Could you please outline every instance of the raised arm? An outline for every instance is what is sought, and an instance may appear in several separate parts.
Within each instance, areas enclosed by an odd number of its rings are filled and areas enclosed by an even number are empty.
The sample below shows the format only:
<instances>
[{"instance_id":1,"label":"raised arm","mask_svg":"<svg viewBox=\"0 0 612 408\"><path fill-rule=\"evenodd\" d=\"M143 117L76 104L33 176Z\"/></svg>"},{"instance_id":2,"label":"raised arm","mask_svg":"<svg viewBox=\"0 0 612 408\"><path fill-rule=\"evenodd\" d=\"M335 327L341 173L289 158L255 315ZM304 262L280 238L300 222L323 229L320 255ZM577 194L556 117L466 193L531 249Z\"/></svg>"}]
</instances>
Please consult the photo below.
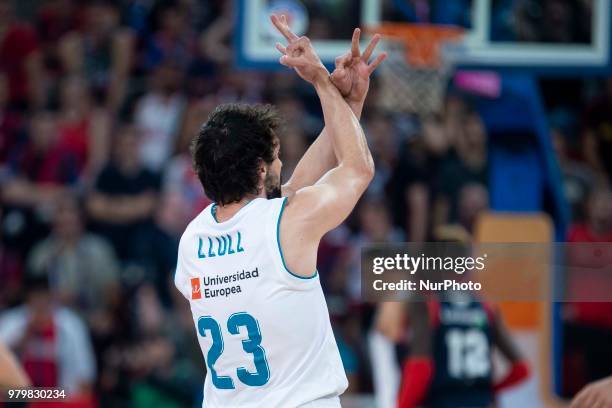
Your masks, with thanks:
<instances>
[{"instance_id":1,"label":"raised arm","mask_svg":"<svg viewBox=\"0 0 612 408\"><path fill-rule=\"evenodd\" d=\"M370 77L376 68L386 57L385 53L381 54L369 64L368 62L375 48L381 37L377 33L372 39L362 55L359 51L359 45L360 29L355 29L353 34L351 50L335 59L336 68L331 75L332 83L338 88L356 117L360 118L366 96L368 92ZM317 139L313 142L299 162L289 180L282 187L282 196L290 196L300 189L314 184L328 171L336 166L338 162L334 152L331 138L324 127ZM286 24L285 16L280 16L278 22L282 24Z\"/></svg>"},{"instance_id":2,"label":"raised arm","mask_svg":"<svg viewBox=\"0 0 612 408\"><path fill-rule=\"evenodd\" d=\"M316 255L319 242L324 234L338 225L349 215L374 176L374 164L362 129L357 118L337 88L331 81L328 73L315 52L308 38L295 36L285 25L277 25L279 17L273 16L273 21L290 44L285 48L278 43L277 47L283 54L280 59L281 64L294 68L300 77L313 84L321 103L327 132L331 138L338 164L321 178L315 185L300 189L289 199L280 224L280 243L287 266L295 275L310 276L316 267Z\"/></svg>"}]
</instances>

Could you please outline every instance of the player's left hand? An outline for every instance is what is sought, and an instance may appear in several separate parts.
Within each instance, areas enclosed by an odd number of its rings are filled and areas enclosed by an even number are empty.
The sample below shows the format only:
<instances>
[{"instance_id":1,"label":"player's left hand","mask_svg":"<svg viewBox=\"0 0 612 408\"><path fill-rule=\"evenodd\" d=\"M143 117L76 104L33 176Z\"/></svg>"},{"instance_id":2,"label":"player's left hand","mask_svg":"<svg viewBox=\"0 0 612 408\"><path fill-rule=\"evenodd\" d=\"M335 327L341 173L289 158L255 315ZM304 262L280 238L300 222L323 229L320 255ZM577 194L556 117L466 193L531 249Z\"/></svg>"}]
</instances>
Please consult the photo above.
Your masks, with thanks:
<instances>
[{"instance_id":1,"label":"player's left hand","mask_svg":"<svg viewBox=\"0 0 612 408\"><path fill-rule=\"evenodd\" d=\"M612 377L608 377L588 385L582 390L577 395L572 401L570 408L603 408L612 407Z\"/></svg>"},{"instance_id":2,"label":"player's left hand","mask_svg":"<svg viewBox=\"0 0 612 408\"><path fill-rule=\"evenodd\" d=\"M335 85L348 102L363 102L367 94L369 87L370 76L381 62L388 56L384 52L379 55L370 63L368 63L376 46L381 38L380 34L375 34L368 45L365 51L361 54L359 45L360 35L360 28L355 28L352 39L351 50L345 54L336 58L335 63L336 67L331 76L332 83Z\"/></svg>"},{"instance_id":3,"label":"player's left hand","mask_svg":"<svg viewBox=\"0 0 612 408\"><path fill-rule=\"evenodd\" d=\"M300 77L314 85L318 81L328 81L329 73L321 61L314 49L309 39L305 36L299 37L290 30L286 17L283 15L271 15L271 21L278 31L284 36L288 43L286 47L279 43L276 44L276 48L282 55L279 61L281 64L294 69Z\"/></svg>"}]
</instances>

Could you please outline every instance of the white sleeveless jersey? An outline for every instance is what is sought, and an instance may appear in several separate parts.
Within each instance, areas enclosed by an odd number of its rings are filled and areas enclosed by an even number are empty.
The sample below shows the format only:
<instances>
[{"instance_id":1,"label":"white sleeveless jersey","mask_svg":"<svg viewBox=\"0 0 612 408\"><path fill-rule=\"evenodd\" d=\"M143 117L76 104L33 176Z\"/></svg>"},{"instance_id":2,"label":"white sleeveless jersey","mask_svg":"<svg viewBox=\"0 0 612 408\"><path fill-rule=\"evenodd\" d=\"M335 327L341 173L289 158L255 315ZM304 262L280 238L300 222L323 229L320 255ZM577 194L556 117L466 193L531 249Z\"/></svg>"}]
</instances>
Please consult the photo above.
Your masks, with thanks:
<instances>
[{"instance_id":1,"label":"white sleeveless jersey","mask_svg":"<svg viewBox=\"0 0 612 408\"><path fill-rule=\"evenodd\" d=\"M330 323L328 311L317 273L311 278L303 278L293 274L286 268L279 244L279 225L286 198L268 200L260 197L247 204L228 221L218 223L214 217L211 204L189 224L180 241L175 283L180 292L189 300L198 338L207 366L203 407L295 407L315 401L337 400L348 384Z\"/></svg>"}]
</instances>

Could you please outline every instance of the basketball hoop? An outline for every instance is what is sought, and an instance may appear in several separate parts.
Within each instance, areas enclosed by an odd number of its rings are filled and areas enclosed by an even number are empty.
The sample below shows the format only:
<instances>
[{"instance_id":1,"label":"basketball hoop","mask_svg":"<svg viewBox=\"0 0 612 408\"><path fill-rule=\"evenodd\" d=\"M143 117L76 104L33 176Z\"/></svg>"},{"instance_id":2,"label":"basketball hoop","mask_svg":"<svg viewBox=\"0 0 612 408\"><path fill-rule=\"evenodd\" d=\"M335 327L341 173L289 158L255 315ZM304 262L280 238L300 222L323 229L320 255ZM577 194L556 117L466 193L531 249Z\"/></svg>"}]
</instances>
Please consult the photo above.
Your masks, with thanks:
<instances>
[{"instance_id":1,"label":"basketball hoop","mask_svg":"<svg viewBox=\"0 0 612 408\"><path fill-rule=\"evenodd\" d=\"M452 59L445 55L443 46L451 42L456 42L462 38L464 30L455 26L422 24L396 23L384 23L368 30L373 33L379 33L383 35L383 43L388 54L387 61L380 66L379 71L381 90L379 105L385 110L392 112L407 112L424 115L440 112L443 105L446 87L454 65Z\"/></svg>"}]
</instances>

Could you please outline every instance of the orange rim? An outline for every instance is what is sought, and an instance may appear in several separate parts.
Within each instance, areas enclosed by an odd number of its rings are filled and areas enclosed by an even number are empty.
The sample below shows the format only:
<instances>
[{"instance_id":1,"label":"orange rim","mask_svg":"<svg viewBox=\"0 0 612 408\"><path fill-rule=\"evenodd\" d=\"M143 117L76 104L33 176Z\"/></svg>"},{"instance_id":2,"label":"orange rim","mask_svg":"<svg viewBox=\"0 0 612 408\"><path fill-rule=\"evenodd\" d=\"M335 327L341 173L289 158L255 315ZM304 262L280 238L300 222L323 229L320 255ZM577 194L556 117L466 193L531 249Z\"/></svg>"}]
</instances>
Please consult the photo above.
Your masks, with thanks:
<instances>
[{"instance_id":1,"label":"orange rim","mask_svg":"<svg viewBox=\"0 0 612 408\"><path fill-rule=\"evenodd\" d=\"M406 52L406 60L408 64L421 67L435 67L440 65L440 45L444 43L458 41L464 36L464 29L455 26L405 23L393 23L387 22L377 26L368 28L367 31L372 34L378 33L389 39L399 40L404 44Z\"/></svg>"}]
</instances>

